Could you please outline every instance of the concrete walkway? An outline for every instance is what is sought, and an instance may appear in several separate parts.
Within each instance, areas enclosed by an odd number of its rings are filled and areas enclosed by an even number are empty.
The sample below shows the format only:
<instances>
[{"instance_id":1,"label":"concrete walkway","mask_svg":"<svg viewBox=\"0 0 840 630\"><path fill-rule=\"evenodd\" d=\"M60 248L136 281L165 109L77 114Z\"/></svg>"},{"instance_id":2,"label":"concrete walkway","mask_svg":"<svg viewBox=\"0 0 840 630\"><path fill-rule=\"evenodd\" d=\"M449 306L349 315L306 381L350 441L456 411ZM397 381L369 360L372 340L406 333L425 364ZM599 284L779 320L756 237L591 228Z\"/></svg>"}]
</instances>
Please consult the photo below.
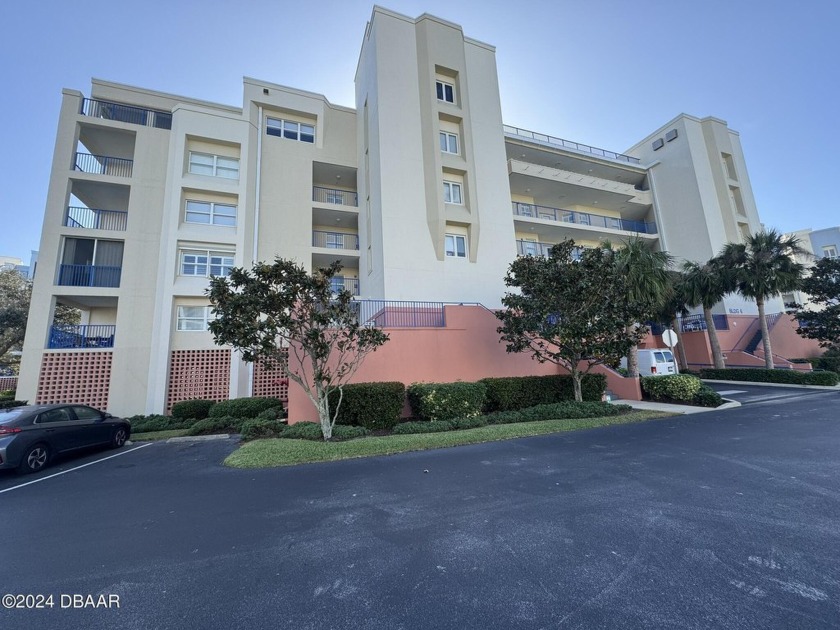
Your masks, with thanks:
<instances>
[{"instance_id":1,"label":"concrete walkway","mask_svg":"<svg viewBox=\"0 0 840 630\"><path fill-rule=\"evenodd\" d=\"M614 404L623 404L631 406L635 409L646 410L660 411L677 414L694 414L715 411L719 411L733 408L740 407L741 403L732 400L724 399L725 403L716 408L710 407L702 407L691 405L681 405L649 401L615 400L610 401Z\"/></svg>"}]
</instances>

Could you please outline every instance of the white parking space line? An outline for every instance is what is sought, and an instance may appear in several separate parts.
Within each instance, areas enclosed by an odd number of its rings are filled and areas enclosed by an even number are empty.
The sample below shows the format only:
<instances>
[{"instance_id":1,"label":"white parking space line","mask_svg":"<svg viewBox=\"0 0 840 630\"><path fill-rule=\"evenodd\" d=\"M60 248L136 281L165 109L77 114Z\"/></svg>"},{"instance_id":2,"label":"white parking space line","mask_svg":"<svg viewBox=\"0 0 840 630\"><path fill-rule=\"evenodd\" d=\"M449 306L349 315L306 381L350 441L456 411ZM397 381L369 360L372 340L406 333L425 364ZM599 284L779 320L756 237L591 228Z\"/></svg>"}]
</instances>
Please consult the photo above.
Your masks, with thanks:
<instances>
[{"instance_id":1,"label":"white parking space line","mask_svg":"<svg viewBox=\"0 0 840 630\"><path fill-rule=\"evenodd\" d=\"M729 395L734 394L747 393L747 391L745 390L726 390L724 391L718 391L717 393L721 395Z\"/></svg>"},{"instance_id":2,"label":"white parking space line","mask_svg":"<svg viewBox=\"0 0 840 630\"><path fill-rule=\"evenodd\" d=\"M94 461L86 463L82 465L49 475L45 477L0 490L0 494L7 492L43 481L92 465L117 457L121 456L152 445L153 441L140 446Z\"/></svg>"}]
</instances>

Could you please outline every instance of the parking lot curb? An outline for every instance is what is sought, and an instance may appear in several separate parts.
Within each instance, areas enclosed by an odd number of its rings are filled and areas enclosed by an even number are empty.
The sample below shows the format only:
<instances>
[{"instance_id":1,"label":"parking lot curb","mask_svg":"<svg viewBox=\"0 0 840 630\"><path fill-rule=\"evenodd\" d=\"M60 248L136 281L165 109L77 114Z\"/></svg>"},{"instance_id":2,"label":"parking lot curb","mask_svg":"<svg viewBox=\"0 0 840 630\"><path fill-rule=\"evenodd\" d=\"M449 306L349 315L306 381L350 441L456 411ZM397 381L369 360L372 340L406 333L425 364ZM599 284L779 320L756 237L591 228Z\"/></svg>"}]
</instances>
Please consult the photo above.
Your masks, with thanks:
<instances>
[{"instance_id":1,"label":"parking lot curb","mask_svg":"<svg viewBox=\"0 0 840 630\"><path fill-rule=\"evenodd\" d=\"M716 379L700 379L705 383L726 384L748 386L791 388L809 389L813 389L831 391L840 391L840 385L836 386L807 385L801 384L777 383L727 380Z\"/></svg>"},{"instance_id":2,"label":"parking lot curb","mask_svg":"<svg viewBox=\"0 0 840 630\"><path fill-rule=\"evenodd\" d=\"M228 439L232 436L229 434L215 434L213 435L191 436L175 437L167 439L165 443L174 443L197 442L220 440Z\"/></svg>"}]
</instances>

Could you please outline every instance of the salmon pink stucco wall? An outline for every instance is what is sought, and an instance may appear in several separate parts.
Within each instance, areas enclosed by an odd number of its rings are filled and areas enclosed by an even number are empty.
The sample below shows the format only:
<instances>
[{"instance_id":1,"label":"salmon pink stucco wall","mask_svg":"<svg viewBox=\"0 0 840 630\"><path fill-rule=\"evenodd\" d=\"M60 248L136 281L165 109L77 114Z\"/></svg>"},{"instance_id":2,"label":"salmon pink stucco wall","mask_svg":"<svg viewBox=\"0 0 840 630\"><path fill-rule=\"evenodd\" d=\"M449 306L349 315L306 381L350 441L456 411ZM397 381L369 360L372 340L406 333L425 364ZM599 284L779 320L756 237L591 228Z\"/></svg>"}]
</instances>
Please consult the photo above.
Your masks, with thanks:
<instances>
[{"instance_id":1,"label":"salmon pink stucco wall","mask_svg":"<svg viewBox=\"0 0 840 630\"><path fill-rule=\"evenodd\" d=\"M507 353L497 331L500 322L491 311L481 306L445 306L445 327L433 328L397 328L385 329L390 338L389 342L367 356L351 382L399 381L408 385L415 382L469 382L488 377L496 377L561 374L567 372L552 363L539 363L526 353ZM317 419L316 410L300 387L292 383L289 390L288 415L290 423ZM594 370L607 374L609 389L622 398L640 400L641 396L637 379L625 379L611 370L600 366Z\"/></svg>"}]
</instances>

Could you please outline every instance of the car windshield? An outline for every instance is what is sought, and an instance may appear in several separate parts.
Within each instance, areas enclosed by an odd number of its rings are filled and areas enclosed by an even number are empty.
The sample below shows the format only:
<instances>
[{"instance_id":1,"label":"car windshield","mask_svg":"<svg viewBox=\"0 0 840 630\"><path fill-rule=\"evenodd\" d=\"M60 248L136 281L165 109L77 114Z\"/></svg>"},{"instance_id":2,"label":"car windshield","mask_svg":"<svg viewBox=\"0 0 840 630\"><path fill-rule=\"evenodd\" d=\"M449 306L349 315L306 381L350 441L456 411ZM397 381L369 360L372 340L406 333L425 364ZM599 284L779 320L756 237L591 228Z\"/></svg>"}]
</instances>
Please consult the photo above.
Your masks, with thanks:
<instances>
[{"instance_id":1,"label":"car windshield","mask_svg":"<svg viewBox=\"0 0 840 630\"><path fill-rule=\"evenodd\" d=\"M21 409L12 409L5 411L0 411L0 425L16 420L25 412Z\"/></svg>"}]
</instances>

